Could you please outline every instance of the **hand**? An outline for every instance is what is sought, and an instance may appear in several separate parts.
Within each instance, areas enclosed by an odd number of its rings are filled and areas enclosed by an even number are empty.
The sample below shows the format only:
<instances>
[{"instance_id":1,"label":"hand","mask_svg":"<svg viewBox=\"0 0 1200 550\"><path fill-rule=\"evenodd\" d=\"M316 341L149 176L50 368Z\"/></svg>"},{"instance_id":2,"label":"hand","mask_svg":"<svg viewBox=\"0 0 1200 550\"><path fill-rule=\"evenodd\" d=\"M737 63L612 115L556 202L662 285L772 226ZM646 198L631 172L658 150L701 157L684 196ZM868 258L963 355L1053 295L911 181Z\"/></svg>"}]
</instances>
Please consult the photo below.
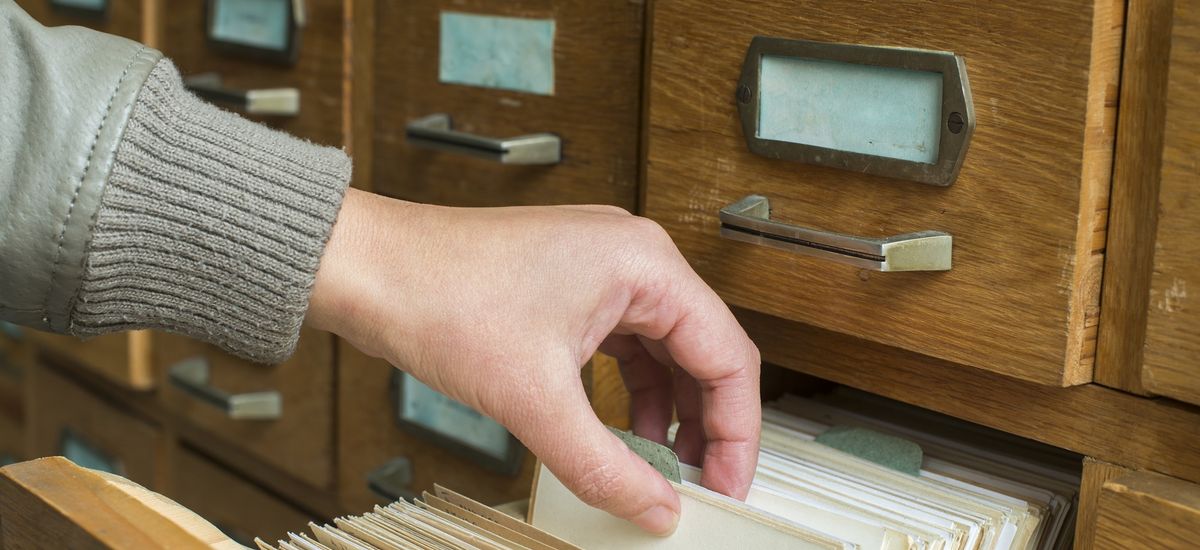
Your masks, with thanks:
<instances>
[{"instance_id":1,"label":"hand","mask_svg":"<svg viewBox=\"0 0 1200 550\"><path fill-rule=\"evenodd\" d=\"M590 408L580 380L580 369L598 349L618 358L624 380L631 392L634 433L664 443L674 404L680 423L674 449L686 463L703 464L703 486L744 500L755 471L761 418L758 352L719 297L696 275L659 225L614 207L578 206L457 209L408 203L350 190L318 271L308 321L313 327L338 334L364 352L386 360L438 390L482 412L504 425L582 500L658 534L670 534L677 523L680 503L670 484L603 427Z\"/></svg>"}]
</instances>

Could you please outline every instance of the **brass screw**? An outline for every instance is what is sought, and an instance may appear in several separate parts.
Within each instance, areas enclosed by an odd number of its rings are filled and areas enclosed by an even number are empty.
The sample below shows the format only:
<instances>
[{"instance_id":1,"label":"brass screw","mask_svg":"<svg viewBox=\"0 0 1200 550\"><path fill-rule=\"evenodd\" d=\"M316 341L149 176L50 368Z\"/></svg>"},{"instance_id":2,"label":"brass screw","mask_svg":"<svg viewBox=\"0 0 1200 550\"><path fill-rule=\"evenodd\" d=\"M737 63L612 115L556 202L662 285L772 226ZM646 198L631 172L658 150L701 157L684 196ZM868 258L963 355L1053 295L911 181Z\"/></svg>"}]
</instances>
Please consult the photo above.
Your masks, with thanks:
<instances>
[{"instance_id":1,"label":"brass screw","mask_svg":"<svg viewBox=\"0 0 1200 550\"><path fill-rule=\"evenodd\" d=\"M959 134L962 130L964 126L964 120L960 112L953 112L949 115L948 124L948 128L951 133L955 134Z\"/></svg>"},{"instance_id":2,"label":"brass screw","mask_svg":"<svg viewBox=\"0 0 1200 550\"><path fill-rule=\"evenodd\" d=\"M750 89L747 85L743 84L739 86L737 93L737 98L740 103L745 104L750 102L752 98L752 93Z\"/></svg>"}]
</instances>

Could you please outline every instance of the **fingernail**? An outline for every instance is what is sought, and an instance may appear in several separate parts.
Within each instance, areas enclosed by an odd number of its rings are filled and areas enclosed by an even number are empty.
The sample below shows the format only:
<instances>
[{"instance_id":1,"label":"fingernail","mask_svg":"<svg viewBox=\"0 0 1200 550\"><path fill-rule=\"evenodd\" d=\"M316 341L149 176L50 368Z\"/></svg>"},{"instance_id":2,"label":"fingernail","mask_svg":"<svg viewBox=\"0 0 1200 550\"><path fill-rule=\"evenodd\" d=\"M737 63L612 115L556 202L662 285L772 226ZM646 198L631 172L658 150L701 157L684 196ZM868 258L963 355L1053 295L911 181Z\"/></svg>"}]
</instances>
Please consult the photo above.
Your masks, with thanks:
<instances>
[{"instance_id":1,"label":"fingernail","mask_svg":"<svg viewBox=\"0 0 1200 550\"><path fill-rule=\"evenodd\" d=\"M634 518L634 522L645 530L653 534L665 537L674 533L679 521L679 514L665 506L659 505L646 511Z\"/></svg>"}]
</instances>

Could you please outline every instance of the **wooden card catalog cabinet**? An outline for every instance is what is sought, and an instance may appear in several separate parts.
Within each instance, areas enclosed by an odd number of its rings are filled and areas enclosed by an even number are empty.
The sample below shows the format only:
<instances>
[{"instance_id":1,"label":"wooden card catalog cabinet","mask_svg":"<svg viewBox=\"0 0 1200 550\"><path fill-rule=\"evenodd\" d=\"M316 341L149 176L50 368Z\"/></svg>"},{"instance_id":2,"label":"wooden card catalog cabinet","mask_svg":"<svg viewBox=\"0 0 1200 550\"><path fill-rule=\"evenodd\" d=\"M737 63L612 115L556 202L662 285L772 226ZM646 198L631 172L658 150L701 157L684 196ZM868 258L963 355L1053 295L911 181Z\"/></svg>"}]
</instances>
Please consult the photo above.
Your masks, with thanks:
<instances>
[{"instance_id":1,"label":"wooden card catalog cabinet","mask_svg":"<svg viewBox=\"0 0 1200 550\"><path fill-rule=\"evenodd\" d=\"M1149 294L1149 306L1141 381L1143 387L1150 392L1200 404L1200 309L1193 296L1200 290L1200 204L1195 197L1200 180L1200 74L1200 7L1193 2L1177 2L1175 8L1166 93L1163 149L1160 168L1161 180L1158 201L1157 239L1154 248Z\"/></svg>"},{"instance_id":2,"label":"wooden card catalog cabinet","mask_svg":"<svg viewBox=\"0 0 1200 550\"><path fill-rule=\"evenodd\" d=\"M343 2L339 0L259 0L252 2L237 0L190 0L165 6L162 13L161 50L178 65L190 89L200 97L259 121L322 145L342 146L342 80Z\"/></svg>"},{"instance_id":3,"label":"wooden card catalog cabinet","mask_svg":"<svg viewBox=\"0 0 1200 550\"><path fill-rule=\"evenodd\" d=\"M580 0L418 0L402 2L378 1L374 7L373 116L365 133L373 137L372 190L408 200L462 206L581 203L617 205L632 210L636 207L643 33L645 5L640 2Z\"/></svg>"},{"instance_id":4,"label":"wooden card catalog cabinet","mask_svg":"<svg viewBox=\"0 0 1200 550\"><path fill-rule=\"evenodd\" d=\"M975 367L1049 385L1080 384L1091 380L1111 158L1122 5L1091 0L1019 1L974 5L939 0L712 3L693 0L661 0L654 3L645 213L666 228L699 274L730 304Z\"/></svg>"},{"instance_id":5,"label":"wooden card catalog cabinet","mask_svg":"<svg viewBox=\"0 0 1200 550\"><path fill-rule=\"evenodd\" d=\"M254 364L227 354L213 346L178 336L155 335L155 364L159 370L162 387L157 399L170 411L187 423L222 440L254 458L317 489L331 487L333 472L333 336L304 328L296 353L287 361L278 365Z\"/></svg>"},{"instance_id":6,"label":"wooden card catalog cabinet","mask_svg":"<svg viewBox=\"0 0 1200 550\"><path fill-rule=\"evenodd\" d=\"M366 509L373 505L418 495L424 490L432 490L434 482L466 492L484 503L498 504L528 497L535 458L522 448L496 448L505 445L505 433L497 434L487 418L464 410L454 411L452 419L461 433L454 438L439 430L436 407L442 405L427 390L405 391L397 382L398 370L383 361L368 357L347 344L339 345L338 415L338 481L341 504L349 509ZM517 451L506 457L505 451Z\"/></svg>"},{"instance_id":7,"label":"wooden card catalog cabinet","mask_svg":"<svg viewBox=\"0 0 1200 550\"><path fill-rule=\"evenodd\" d=\"M15 2L39 22L47 26L76 25L89 27L100 31L125 37L133 40L142 41L142 17L143 13L142 0L19 0Z\"/></svg>"}]
</instances>

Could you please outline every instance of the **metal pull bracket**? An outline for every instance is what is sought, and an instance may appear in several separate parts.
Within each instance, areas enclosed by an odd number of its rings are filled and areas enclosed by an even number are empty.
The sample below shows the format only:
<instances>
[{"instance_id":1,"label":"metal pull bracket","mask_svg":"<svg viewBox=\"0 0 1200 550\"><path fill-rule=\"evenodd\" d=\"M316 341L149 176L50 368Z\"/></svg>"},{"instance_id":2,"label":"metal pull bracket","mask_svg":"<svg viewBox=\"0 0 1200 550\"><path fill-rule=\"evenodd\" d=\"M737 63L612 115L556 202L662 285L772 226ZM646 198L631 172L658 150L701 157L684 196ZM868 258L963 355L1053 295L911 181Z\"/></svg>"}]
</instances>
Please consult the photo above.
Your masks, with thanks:
<instances>
[{"instance_id":1,"label":"metal pull bracket","mask_svg":"<svg viewBox=\"0 0 1200 550\"><path fill-rule=\"evenodd\" d=\"M194 357L179 362L169 368L168 377L173 385L199 400L223 410L230 419L239 420L272 420L282 417L282 399L278 391L268 391L238 394L231 394L210 385L210 365L204 357Z\"/></svg>"},{"instance_id":2,"label":"metal pull bracket","mask_svg":"<svg viewBox=\"0 0 1200 550\"><path fill-rule=\"evenodd\" d=\"M294 87L243 90L224 87L220 76L215 73L205 73L184 78L185 87L203 99L235 106L249 114L280 116L297 116L300 111L300 91Z\"/></svg>"},{"instance_id":3,"label":"metal pull bracket","mask_svg":"<svg viewBox=\"0 0 1200 550\"><path fill-rule=\"evenodd\" d=\"M507 138L491 138L453 130L449 114L439 113L409 122L406 128L407 142L415 146L441 151L457 153L495 161L503 164L524 165L552 165L561 162L561 137L550 133L539 133Z\"/></svg>"},{"instance_id":4,"label":"metal pull bracket","mask_svg":"<svg viewBox=\"0 0 1200 550\"><path fill-rule=\"evenodd\" d=\"M923 231L882 238L869 238L846 235L771 221L769 198L759 195L750 195L720 210L721 236L729 239L766 246L832 260L851 265L884 272L913 271L946 271L951 269L952 248L953 240L951 235L937 231Z\"/></svg>"}]
</instances>

